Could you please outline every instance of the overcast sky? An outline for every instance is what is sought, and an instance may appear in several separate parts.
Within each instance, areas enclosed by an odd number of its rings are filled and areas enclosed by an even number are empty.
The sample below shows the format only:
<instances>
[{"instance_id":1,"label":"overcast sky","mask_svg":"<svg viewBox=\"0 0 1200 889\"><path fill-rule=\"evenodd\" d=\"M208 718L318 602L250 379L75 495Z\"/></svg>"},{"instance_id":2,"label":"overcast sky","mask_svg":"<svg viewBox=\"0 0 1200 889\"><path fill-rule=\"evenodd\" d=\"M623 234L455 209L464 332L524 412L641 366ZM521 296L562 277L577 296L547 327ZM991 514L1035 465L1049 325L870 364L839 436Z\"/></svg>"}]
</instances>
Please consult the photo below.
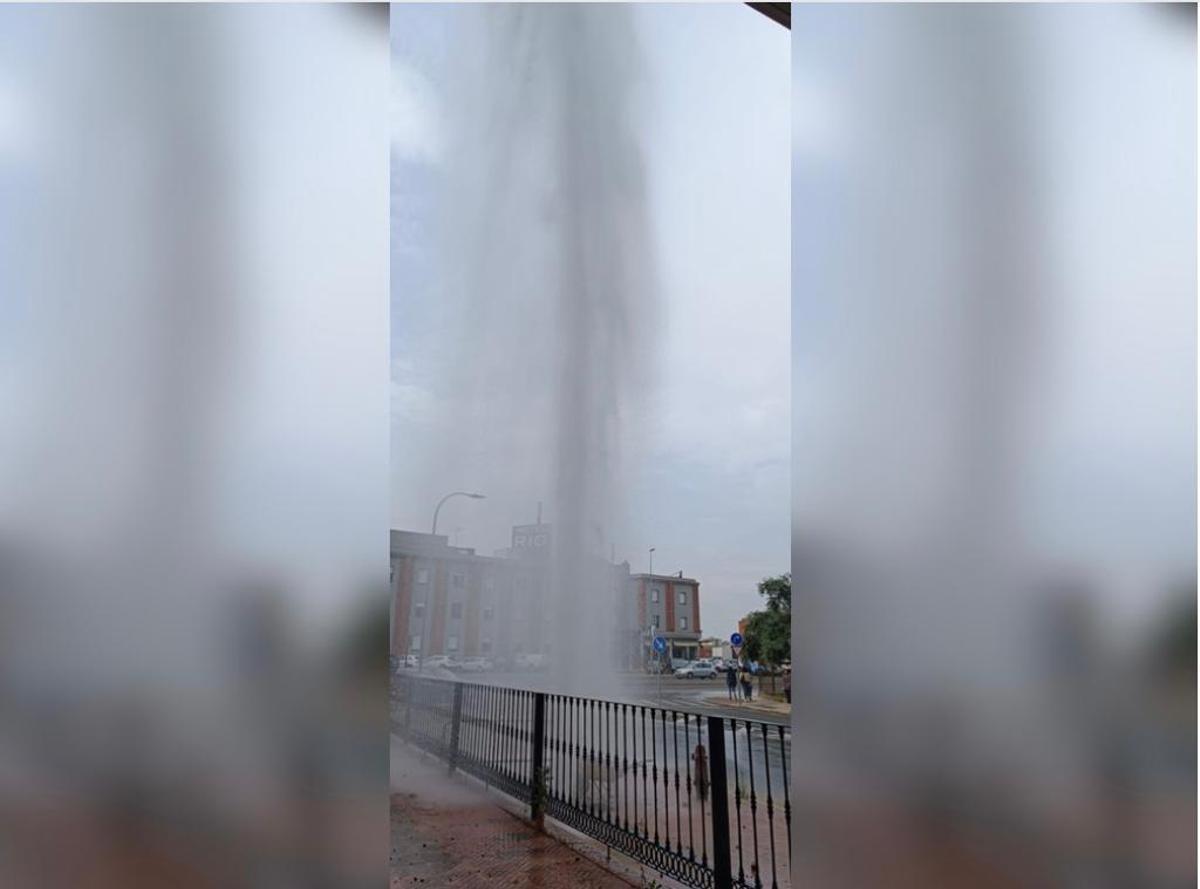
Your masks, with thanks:
<instances>
[{"instance_id":1,"label":"overcast sky","mask_svg":"<svg viewBox=\"0 0 1200 889\"><path fill-rule=\"evenodd\" d=\"M642 140L662 311L653 337L659 382L650 396L649 452L634 461L639 470L628 494L627 539L617 542L617 558L630 560L634 572L647 570L647 549L654 545L656 573L681 571L700 581L703 632L727 637L740 617L758 606L757 581L789 569L790 356L790 87L789 32L741 5L635 7L635 20L647 67L646 125ZM461 12L452 6L393 6L392 526L426 531L434 504L425 500L427 467L417 458L435 400L427 373L434 363L427 350L440 348L431 302L436 298L437 257L431 247L436 182L443 174L445 67L454 54ZM486 553L507 544L510 524L534 519L532 502L527 515L490 515L489 502L447 504L439 530Z\"/></svg>"}]
</instances>

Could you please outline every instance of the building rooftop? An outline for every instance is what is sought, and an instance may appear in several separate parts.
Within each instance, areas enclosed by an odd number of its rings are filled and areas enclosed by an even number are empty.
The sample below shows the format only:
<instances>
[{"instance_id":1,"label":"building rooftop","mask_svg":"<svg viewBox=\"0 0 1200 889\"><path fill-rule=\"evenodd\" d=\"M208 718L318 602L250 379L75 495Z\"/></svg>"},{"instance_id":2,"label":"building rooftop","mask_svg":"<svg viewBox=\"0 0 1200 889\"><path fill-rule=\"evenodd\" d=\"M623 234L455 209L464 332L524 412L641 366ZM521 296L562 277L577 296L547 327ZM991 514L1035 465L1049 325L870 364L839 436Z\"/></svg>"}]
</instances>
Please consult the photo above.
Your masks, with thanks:
<instances>
[{"instance_id":1,"label":"building rooftop","mask_svg":"<svg viewBox=\"0 0 1200 889\"><path fill-rule=\"evenodd\" d=\"M418 553L442 558L451 557L490 558L477 554L473 548L450 546L448 535L437 535L392 529L390 533L390 547L393 552L400 551L411 553Z\"/></svg>"},{"instance_id":2,"label":"building rooftop","mask_svg":"<svg viewBox=\"0 0 1200 889\"><path fill-rule=\"evenodd\" d=\"M698 584L697 580L693 578L683 576L679 573L666 575L660 574L635 573L630 575L631 578L670 582L679 582L693 584Z\"/></svg>"}]
</instances>

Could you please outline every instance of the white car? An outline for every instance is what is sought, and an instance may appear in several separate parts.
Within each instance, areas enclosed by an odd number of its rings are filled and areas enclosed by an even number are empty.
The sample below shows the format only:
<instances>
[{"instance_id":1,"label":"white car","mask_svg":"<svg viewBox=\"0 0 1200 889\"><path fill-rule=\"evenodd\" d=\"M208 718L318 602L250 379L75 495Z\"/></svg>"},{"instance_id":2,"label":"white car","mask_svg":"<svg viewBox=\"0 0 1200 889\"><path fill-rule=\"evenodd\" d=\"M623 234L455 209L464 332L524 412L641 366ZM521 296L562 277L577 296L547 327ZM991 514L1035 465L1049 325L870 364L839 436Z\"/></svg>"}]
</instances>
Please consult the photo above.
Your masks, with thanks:
<instances>
[{"instance_id":1,"label":"white car","mask_svg":"<svg viewBox=\"0 0 1200 889\"><path fill-rule=\"evenodd\" d=\"M689 664L676 670L674 674L676 679L687 678L697 678L710 679L716 676L717 672L713 665L710 661L701 660Z\"/></svg>"},{"instance_id":2,"label":"white car","mask_svg":"<svg viewBox=\"0 0 1200 889\"><path fill-rule=\"evenodd\" d=\"M492 661L485 657L469 657L463 661L461 668L463 672L487 672L493 670L494 666Z\"/></svg>"},{"instance_id":3,"label":"white car","mask_svg":"<svg viewBox=\"0 0 1200 889\"><path fill-rule=\"evenodd\" d=\"M538 653L521 653L516 655L515 660L515 667L518 669L537 670L542 669L546 666L546 655Z\"/></svg>"},{"instance_id":4,"label":"white car","mask_svg":"<svg viewBox=\"0 0 1200 889\"><path fill-rule=\"evenodd\" d=\"M425 659L425 666L433 668L453 669L457 669L462 666L460 662L453 658L447 655L434 655Z\"/></svg>"},{"instance_id":5,"label":"white car","mask_svg":"<svg viewBox=\"0 0 1200 889\"><path fill-rule=\"evenodd\" d=\"M419 655L415 654L407 654L403 660L403 666L406 668L414 668L419 666Z\"/></svg>"}]
</instances>

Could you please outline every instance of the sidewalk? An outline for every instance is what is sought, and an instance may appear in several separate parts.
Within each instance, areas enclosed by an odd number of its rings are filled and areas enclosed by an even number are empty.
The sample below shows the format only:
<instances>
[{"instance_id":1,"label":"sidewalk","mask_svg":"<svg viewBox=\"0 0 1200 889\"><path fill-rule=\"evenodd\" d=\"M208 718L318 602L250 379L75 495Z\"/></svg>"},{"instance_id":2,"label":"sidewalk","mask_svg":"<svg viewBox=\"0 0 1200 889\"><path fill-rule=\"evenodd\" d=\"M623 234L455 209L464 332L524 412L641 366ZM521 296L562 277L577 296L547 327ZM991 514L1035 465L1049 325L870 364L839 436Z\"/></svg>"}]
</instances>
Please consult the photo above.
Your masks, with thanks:
<instances>
[{"instance_id":1,"label":"sidewalk","mask_svg":"<svg viewBox=\"0 0 1200 889\"><path fill-rule=\"evenodd\" d=\"M755 697L751 702L731 701L726 693L706 695L703 700L708 704L735 708L743 711L751 718L755 713L775 715L791 715L791 705L785 702L777 701L762 697Z\"/></svg>"},{"instance_id":2,"label":"sidewalk","mask_svg":"<svg viewBox=\"0 0 1200 889\"><path fill-rule=\"evenodd\" d=\"M495 799L457 779L447 777L444 766L423 757L393 738L391 748L391 832L390 889L417 887L535 887L543 889L626 889L633 885L612 874L555 839L538 831L500 807Z\"/></svg>"}]
</instances>

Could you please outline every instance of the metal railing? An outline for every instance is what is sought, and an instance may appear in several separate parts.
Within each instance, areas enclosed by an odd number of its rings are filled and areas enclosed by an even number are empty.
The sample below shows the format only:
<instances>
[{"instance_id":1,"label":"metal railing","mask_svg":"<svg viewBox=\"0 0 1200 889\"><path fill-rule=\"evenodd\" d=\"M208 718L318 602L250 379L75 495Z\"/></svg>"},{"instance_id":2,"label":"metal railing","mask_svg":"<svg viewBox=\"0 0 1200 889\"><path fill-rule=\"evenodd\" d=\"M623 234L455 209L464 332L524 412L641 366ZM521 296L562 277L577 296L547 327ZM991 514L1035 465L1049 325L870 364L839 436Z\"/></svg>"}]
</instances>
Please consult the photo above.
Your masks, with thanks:
<instances>
[{"instance_id":1,"label":"metal railing","mask_svg":"<svg viewBox=\"0 0 1200 889\"><path fill-rule=\"evenodd\" d=\"M641 705L472 683L399 675L393 676L393 727L399 736L447 763L449 769L462 771L528 805L534 821L548 816L617 850L668 877L698 889L758 889L790 886L791 809L787 767L791 732L786 726L751 720L710 716Z\"/></svg>"}]
</instances>

